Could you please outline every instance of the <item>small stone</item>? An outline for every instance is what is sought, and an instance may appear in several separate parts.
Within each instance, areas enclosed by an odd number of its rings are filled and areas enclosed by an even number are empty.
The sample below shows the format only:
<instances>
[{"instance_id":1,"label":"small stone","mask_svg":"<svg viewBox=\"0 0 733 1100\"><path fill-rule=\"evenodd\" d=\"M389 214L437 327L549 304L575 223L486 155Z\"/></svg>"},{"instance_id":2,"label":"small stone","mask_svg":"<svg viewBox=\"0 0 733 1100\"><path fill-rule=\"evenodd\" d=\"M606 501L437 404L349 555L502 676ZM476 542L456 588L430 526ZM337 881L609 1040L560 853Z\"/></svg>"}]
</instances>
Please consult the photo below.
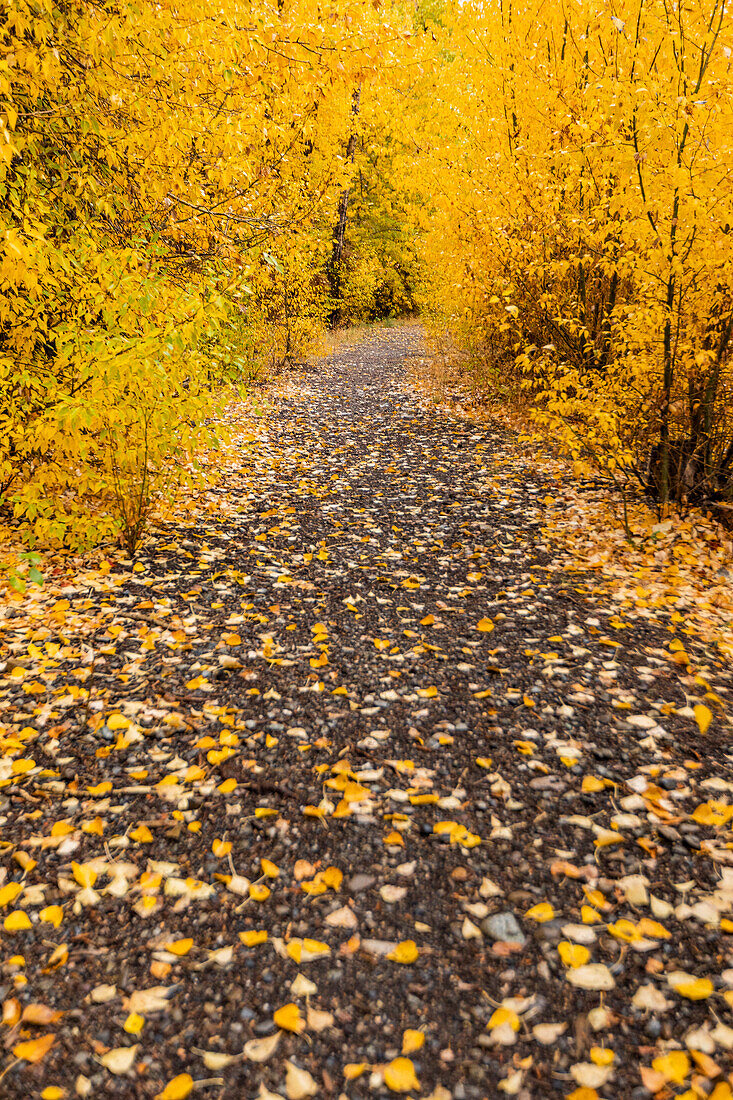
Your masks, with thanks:
<instances>
[{"instance_id":1,"label":"small stone","mask_svg":"<svg viewBox=\"0 0 733 1100\"><path fill-rule=\"evenodd\" d=\"M351 877L348 884L349 890L353 893L358 893L371 887L376 881L376 876L360 873Z\"/></svg>"},{"instance_id":2,"label":"small stone","mask_svg":"<svg viewBox=\"0 0 733 1100\"><path fill-rule=\"evenodd\" d=\"M258 1036L265 1036L271 1034L277 1029L272 1019L263 1019L254 1024L253 1029L254 1033Z\"/></svg>"},{"instance_id":3,"label":"small stone","mask_svg":"<svg viewBox=\"0 0 733 1100\"><path fill-rule=\"evenodd\" d=\"M539 923L534 930L534 935L539 941L555 945L560 942L564 935L562 928L564 921L560 919Z\"/></svg>"},{"instance_id":4,"label":"small stone","mask_svg":"<svg viewBox=\"0 0 733 1100\"><path fill-rule=\"evenodd\" d=\"M515 942L523 945L526 941L526 937L518 923L514 914L508 911L504 911L485 918L481 923L481 928L484 933L495 941L504 942Z\"/></svg>"}]
</instances>

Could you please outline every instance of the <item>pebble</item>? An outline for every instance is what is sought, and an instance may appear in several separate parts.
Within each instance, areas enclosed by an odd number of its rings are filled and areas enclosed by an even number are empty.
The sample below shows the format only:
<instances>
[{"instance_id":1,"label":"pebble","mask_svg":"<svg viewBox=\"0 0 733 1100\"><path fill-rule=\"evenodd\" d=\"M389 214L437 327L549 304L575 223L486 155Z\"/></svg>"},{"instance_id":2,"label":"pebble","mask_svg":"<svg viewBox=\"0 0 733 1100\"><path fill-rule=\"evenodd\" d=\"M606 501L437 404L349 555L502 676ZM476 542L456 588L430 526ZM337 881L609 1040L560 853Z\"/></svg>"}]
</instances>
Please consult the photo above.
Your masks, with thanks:
<instances>
[{"instance_id":1,"label":"pebble","mask_svg":"<svg viewBox=\"0 0 733 1100\"><path fill-rule=\"evenodd\" d=\"M526 937L512 912L504 911L485 918L481 922L481 930L492 939L499 942L515 942L525 945Z\"/></svg>"},{"instance_id":2,"label":"pebble","mask_svg":"<svg viewBox=\"0 0 733 1100\"><path fill-rule=\"evenodd\" d=\"M276 1029L276 1025L272 1019L264 1019L256 1022L253 1026L254 1033L258 1036L266 1036L272 1034Z\"/></svg>"},{"instance_id":3,"label":"pebble","mask_svg":"<svg viewBox=\"0 0 733 1100\"><path fill-rule=\"evenodd\" d=\"M363 873L357 873L349 879L348 887L351 893L359 893L373 886L377 881L375 876Z\"/></svg>"}]
</instances>

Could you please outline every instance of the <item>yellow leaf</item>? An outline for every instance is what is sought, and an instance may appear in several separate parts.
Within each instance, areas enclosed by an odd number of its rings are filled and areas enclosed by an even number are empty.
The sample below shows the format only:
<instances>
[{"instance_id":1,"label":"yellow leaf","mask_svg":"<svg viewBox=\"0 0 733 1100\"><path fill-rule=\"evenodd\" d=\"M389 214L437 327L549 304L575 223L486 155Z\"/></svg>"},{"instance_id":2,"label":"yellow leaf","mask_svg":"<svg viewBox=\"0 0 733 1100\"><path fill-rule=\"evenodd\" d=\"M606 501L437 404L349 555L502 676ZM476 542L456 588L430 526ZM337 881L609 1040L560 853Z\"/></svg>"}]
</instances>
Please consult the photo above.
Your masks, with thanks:
<instances>
[{"instance_id":1,"label":"yellow leaf","mask_svg":"<svg viewBox=\"0 0 733 1100\"><path fill-rule=\"evenodd\" d=\"M330 950L329 944L306 937L302 942L303 953L308 956L317 957L324 955L330 954ZM308 959L303 960L308 962Z\"/></svg>"},{"instance_id":2,"label":"yellow leaf","mask_svg":"<svg viewBox=\"0 0 733 1100\"><path fill-rule=\"evenodd\" d=\"M108 728L113 731L124 730L128 729L131 724L131 720L119 713L114 713L108 718L106 723Z\"/></svg>"},{"instance_id":3,"label":"yellow leaf","mask_svg":"<svg viewBox=\"0 0 733 1100\"><path fill-rule=\"evenodd\" d=\"M2 1005L2 1013L0 1018L0 1022L4 1025L11 1028L16 1026L20 1021L22 1013L20 1002L15 998L11 998L4 1001Z\"/></svg>"},{"instance_id":4,"label":"yellow leaf","mask_svg":"<svg viewBox=\"0 0 733 1100\"><path fill-rule=\"evenodd\" d=\"M590 775L584 777L582 782L581 789L583 793L594 793L603 790L605 786L604 782L600 779Z\"/></svg>"},{"instance_id":5,"label":"yellow leaf","mask_svg":"<svg viewBox=\"0 0 733 1100\"><path fill-rule=\"evenodd\" d=\"M419 688L416 691L417 695L423 698L435 698L438 694L438 689L432 685L428 687L423 689Z\"/></svg>"},{"instance_id":6,"label":"yellow leaf","mask_svg":"<svg viewBox=\"0 0 733 1100\"><path fill-rule=\"evenodd\" d=\"M43 1089L41 1093L41 1100L62 1100L67 1095L66 1090L59 1086L50 1085Z\"/></svg>"},{"instance_id":7,"label":"yellow leaf","mask_svg":"<svg viewBox=\"0 0 733 1100\"><path fill-rule=\"evenodd\" d=\"M32 1003L25 1007L22 1014L22 1023L26 1023L41 1026L47 1026L58 1022L63 1016L62 1012L54 1010L43 1004L37 1003Z\"/></svg>"},{"instance_id":8,"label":"yellow leaf","mask_svg":"<svg viewBox=\"0 0 733 1100\"><path fill-rule=\"evenodd\" d=\"M485 632L487 633L493 631L494 627L494 623L490 618L484 617L477 624L476 629L480 632Z\"/></svg>"},{"instance_id":9,"label":"yellow leaf","mask_svg":"<svg viewBox=\"0 0 733 1100\"><path fill-rule=\"evenodd\" d=\"M402 1093L419 1090L420 1086L416 1076L414 1066L410 1059L403 1057L398 1057L386 1066L384 1070L384 1082L391 1091Z\"/></svg>"},{"instance_id":10,"label":"yellow leaf","mask_svg":"<svg viewBox=\"0 0 733 1100\"><path fill-rule=\"evenodd\" d=\"M108 793L112 790L112 783L108 781L104 781L94 786L88 786L86 791L90 794L95 795L104 795Z\"/></svg>"},{"instance_id":11,"label":"yellow leaf","mask_svg":"<svg viewBox=\"0 0 733 1100\"><path fill-rule=\"evenodd\" d=\"M652 1065L657 1072L663 1075L666 1081L678 1084L683 1084L690 1070L690 1060L686 1052L681 1050L673 1050L654 1059Z\"/></svg>"},{"instance_id":12,"label":"yellow leaf","mask_svg":"<svg viewBox=\"0 0 733 1100\"><path fill-rule=\"evenodd\" d=\"M575 944L568 941L561 941L558 945L558 952L565 966L575 968L583 965L588 962L590 955L588 948L580 944Z\"/></svg>"},{"instance_id":13,"label":"yellow leaf","mask_svg":"<svg viewBox=\"0 0 733 1100\"><path fill-rule=\"evenodd\" d=\"M696 720L701 734L706 733L712 721L713 716L709 708L702 704L696 704L693 709Z\"/></svg>"},{"instance_id":14,"label":"yellow leaf","mask_svg":"<svg viewBox=\"0 0 733 1100\"><path fill-rule=\"evenodd\" d=\"M525 918L541 923L554 919L555 912L551 904L543 902L535 905L528 910L525 914Z\"/></svg>"},{"instance_id":15,"label":"yellow leaf","mask_svg":"<svg viewBox=\"0 0 733 1100\"><path fill-rule=\"evenodd\" d=\"M266 901L269 897L271 892L269 887L265 886L264 884L252 883L249 887L248 893L250 898L255 901L260 902Z\"/></svg>"},{"instance_id":16,"label":"yellow leaf","mask_svg":"<svg viewBox=\"0 0 733 1100\"><path fill-rule=\"evenodd\" d=\"M84 887L84 889L91 889L97 880L97 872L87 864L72 864L72 872L80 887Z\"/></svg>"},{"instance_id":17,"label":"yellow leaf","mask_svg":"<svg viewBox=\"0 0 733 1100\"><path fill-rule=\"evenodd\" d=\"M268 938L268 932L265 930L248 930L239 933L239 937L242 943L249 948L266 942Z\"/></svg>"},{"instance_id":18,"label":"yellow leaf","mask_svg":"<svg viewBox=\"0 0 733 1100\"><path fill-rule=\"evenodd\" d=\"M584 885L583 887L583 891L588 901L595 907L602 910L605 910L611 908L602 892L596 888L591 888Z\"/></svg>"},{"instance_id":19,"label":"yellow leaf","mask_svg":"<svg viewBox=\"0 0 733 1100\"><path fill-rule=\"evenodd\" d=\"M363 1074L368 1067L368 1063L346 1063L343 1068L343 1075L346 1081L354 1080Z\"/></svg>"},{"instance_id":20,"label":"yellow leaf","mask_svg":"<svg viewBox=\"0 0 733 1100\"><path fill-rule=\"evenodd\" d=\"M69 952L66 944L61 944L55 948L49 957L46 968L43 971L43 973L48 973L65 965L68 960Z\"/></svg>"},{"instance_id":21,"label":"yellow leaf","mask_svg":"<svg viewBox=\"0 0 733 1100\"><path fill-rule=\"evenodd\" d=\"M403 1032L402 1047L402 1054L407 1055L421 1049L425 1041L425 1036L424 1031L407 1029Z\"/></svg>"},{"instance_id":22,"label":"yellow leaf","mask_svg":"<svg viewBox=\"0 0 733 1100\"><path fill-rule=\"evenodd\" d=\"M337 891L340 889L343 879L343 872L339 869L333 866L329 866L321 873L322 881L332 890Z\"/></svg>"},{"instance_id":23,"label":"yellow leaf","mask_svg":"<svg viewBox=\"0 0 733 1100\"><path fill-rule=\"evenodd\" d=\"M232 845L230 841L226 841L217 838L213 841L212 848L213 854L218 858L224 858L232 851Z\"/></svg>"},{"instance_id":24,"label":"yellow leaf","mask_svg":"<svg viewBox=\"0 0 733 1100\"><path fill-rule=\"evenodd\" d=\"M420 955L416 943L412 940L407 940L399 943L387 956L388 959L404 965L410 965L414 963Z\"/></svg>"},{"instance_id":25,"label":"yellow leaf","mask_svg":"<svg viewBox=\"0 0 733 1100\"><path fill-rule=\"evenodd\" d=\"M639 922L638 929L642 936L660 939L667 939L671 938L671 933L658 922L644 916Z\"/></svg>"},{"instance_id":26,"label":"yellow leaf","mask_svg":"<svg viewBox=\"0 0 733 1100\"><path fill-rule=\"evenodd\" d=\"M192 938L185 938L170 942L165 945L165 950L177 956L185 956L191 949L194 942Z\"/></svg>"},{"instance_id":27,"label":"yellow leaf","mask_svg":"<svg viewBox=\"0 0 733 1100\"><path fill-rule=\"evenodd\" d=\"M5 930L9 932L14 932L32 929L32 924L27 914L21 910L15 910L8 915L4 921Z\"/></svg>"},{"instance_id":28,"label":"yellow leaf","mask_svg":"<svg viewBox=\"0 0 733 1100\"><path fill-rule=\"evenodd\" d=\"M727 805L723 803L712 801L698 805L691 815L692 820L699 824L716 827L727 824L727 822L733 818L733 806Z\"/></svg>"},{"instance_id":29,"label":"yellow leaf","mask_svg":"<svg viewBox=\"0 0 733 1100\"><path fill-rule=\"evenodd\" d=\"M184 1073L177 1076L167 1083L163 1091L156 1096L155 1100L183 1100L190 1095L194 1087L194 1082L190 1074Z\"/></svg>"},{"instance_id":30,"label":"yellow leaf","mask_svg":"<svg viewBox=\"0 0 733 1100\"><path fill-rule=\"evenodd\" d=\"M607 925L607 930L616 938L623 942L630 943L637 942L643 939L643 935L635 923L625 918L622 918L615 922Z\"/></svg>"},{"instance_id":31,"label":"yellow leaf","mask_svg":"<svg viewBox=\"0 0 733 1100\"><path fill-rule=\"evenodd\" d=\"M590 1058L593 1063L599 1066L606 1066L612 1064L615 1058L614 1052L607 1048L593 1046L590 1050Z\"/></svg>"},{"instance_id":32,"label":"yellow leaf","mask_svg":"<svg viewBox=\"0 0 733 1100\"><path fill-rule=\"evenodd\" d=\"M27 758L20 758L13 761L11 768L12 774L17 775L25 774L30 771L35 767L35 760Z\"/></svg>"},{"instance_id":33,"label":"yellow leaf","mask_svg":"<svg viewBox=\"0 0 733 1100\"><path fill-rule=\"evenodd\" d=\"M293 1003L289 1003L276 1010L273 1016L273 1020L276 1026L284 1030L290 1031L299 1034L305 1029L305 1023L301 1017L299 1007Z\"/></svg>"},{"instance_id":34,"label":"yellow leaf","mask_svg":"<svg viewBox=\"0 0 733 1100\"><path fill-rule=\"evenodd\" d=\"M132 840L138 843L149 843L153 842L153 836L149 828L145 825L140 825L135 829L130 831L129 835Z\"/></svg>"},{"instance_id":35,"label":"yellow leaf","mask_svg":"<svg viewBox=\"0 0 733 1100\"><path fill-rule=\"evenodd\" d=\"M292 958L298 965L301 963L302 955L302 940L298 939L295 939L288 942L286 946L286 951L290 958Z\"/></svg>"},{"instance_id":36,"label":"yellow leaf","mask_svg":"<svg viewBox=\"0 0 733 1100\"><path fill-rule=\"evenodd\" d=\"M22 891L24 886L21 883L11 882L0 888L0 907L3 907L15 901Z\"/></svg>"},{"instance_id":37,"label":"yellow leaf","mask_svg":"<svg viewBox=\"0 0 733 1100\"><path fill-rule=\"evenodd\" d=\"M491 1029L509 1024L513 1031L518 1031L520 1026L520 1020L518 1014L513 1010L502 1006L495 1010L489 1020L487 1027Z\"/></svg>"},{"instance_id":38,"label":"yellow leaf","mask_svg":"<svg viewBox=\"0 0 733 1100\"><path fill-rule=\"evenodd\" d=\"M18 1059L27 1061L34 1064L40 1062L45 1056L54 1044L56 1037L54 1034L48 1034L39 1038L18 1044L13 1049L13 1055Z\"/></svg>"},{"instance_id":39,"label":"yellow leaf","mask_svg":"<svg viewBox=\"0 0 733 1100\"><path fill-rule=\"evenodd\" d=\"M713 991L713 985L711 980L706 978L698 978L692 981L683 981L672 986L678 994L690 1000L701 1000L710 997Z\"/></svg>"}]
</instances>

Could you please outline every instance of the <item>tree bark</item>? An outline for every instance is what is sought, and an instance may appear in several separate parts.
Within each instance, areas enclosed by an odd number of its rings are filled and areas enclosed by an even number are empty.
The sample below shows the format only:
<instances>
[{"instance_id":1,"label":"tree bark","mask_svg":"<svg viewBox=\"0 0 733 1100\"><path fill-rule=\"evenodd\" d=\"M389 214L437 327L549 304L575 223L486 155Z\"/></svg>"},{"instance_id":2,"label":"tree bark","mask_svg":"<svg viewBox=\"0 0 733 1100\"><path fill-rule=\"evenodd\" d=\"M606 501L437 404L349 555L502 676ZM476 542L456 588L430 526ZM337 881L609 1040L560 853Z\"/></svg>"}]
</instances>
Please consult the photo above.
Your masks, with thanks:
<instances>
[{"instance_id":1,"label":"tree bark","mask_svg":"<svg viewBox=\"0 0 733 1100\"><path fill-rule=\"evenodd\" d=\"M350 192L348 186L340 195L337 220L332 236L332 251L327 274L333 304L329 318L330 328L335 328L340 322L342 314L341 291L341 266L343 254ZM352 124L352 130L349 137L346 150L346 163L353 163L355 154L357 138L356 129ZM351 111L352 121L358 117L360 105L361 84L354 89L352 94Z\"/></svg>"}]
</instances>

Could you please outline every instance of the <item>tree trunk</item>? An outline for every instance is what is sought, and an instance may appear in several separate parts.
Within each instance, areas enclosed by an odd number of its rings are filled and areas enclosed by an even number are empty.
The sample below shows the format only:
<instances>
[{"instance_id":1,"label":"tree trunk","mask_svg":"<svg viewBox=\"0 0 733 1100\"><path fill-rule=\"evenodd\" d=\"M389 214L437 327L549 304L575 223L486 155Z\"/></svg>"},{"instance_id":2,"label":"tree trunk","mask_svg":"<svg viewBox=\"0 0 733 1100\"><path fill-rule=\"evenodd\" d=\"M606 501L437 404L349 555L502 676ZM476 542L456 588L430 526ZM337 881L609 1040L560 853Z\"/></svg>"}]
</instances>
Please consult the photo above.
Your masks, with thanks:
<instances>
[{"instance_id":1,"label":"tree trunk","mask_svg":"<svg viewBox=\"0 0 733 1100\"><path fill-rule=\"evenodd\" d=\"M342 313L341 296L341 266L343 254L350 190L347 186L341 194L338 206L338 214L332 237L332 251L327 273L333 305L329 318L330 328L335 328L340 322ZM347 163L353 163L356 147L357 136L355 127L353 127L347 143L346 156ZM352 119L356 119L359 115L361 87L359 84L352 93L351 112Z\"/></svg>"}]
</instances>

